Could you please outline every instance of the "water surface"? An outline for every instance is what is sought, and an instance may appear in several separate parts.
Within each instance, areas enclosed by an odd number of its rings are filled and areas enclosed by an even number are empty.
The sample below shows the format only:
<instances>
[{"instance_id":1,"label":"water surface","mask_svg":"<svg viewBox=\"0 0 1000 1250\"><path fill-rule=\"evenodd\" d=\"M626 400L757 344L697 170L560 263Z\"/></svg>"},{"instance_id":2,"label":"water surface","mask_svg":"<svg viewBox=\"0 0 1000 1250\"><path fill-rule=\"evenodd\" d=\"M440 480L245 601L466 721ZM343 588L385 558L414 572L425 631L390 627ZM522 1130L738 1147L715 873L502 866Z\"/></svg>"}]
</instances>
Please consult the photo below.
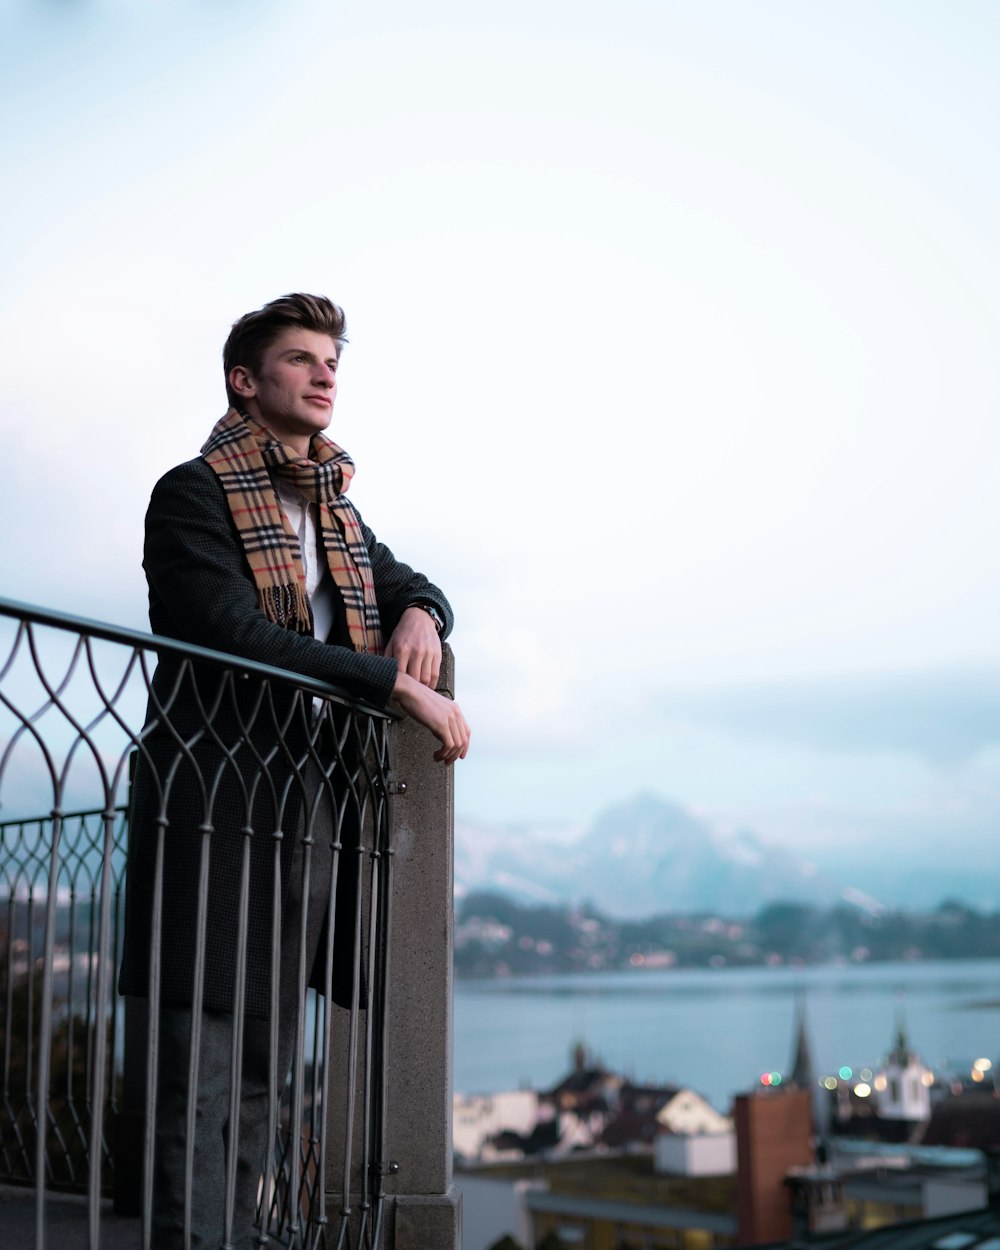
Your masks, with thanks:
<instances>
[{"instance_id":1,"label":"water surface","mask_svg":"<svg viewBox=\"0 0 1000 1250\"><path fill-rule=\"evenodd\" d=\"M544 1089L567 1071L571 1044L579 1038L609 1067L638 1079L690 1085L724 1110L733 1094L756 1083L762 1071L790 1070L797 997L803 994L810 1042L817 1076L842 1066L875 1066L893 1044L900 1011L912 1046L933 1069L958 1065L981 1055L1000 1061L1000 960L973 960L785 968L634 971L455 983L455 1090L463 1092L488 1092L528 1085Z\"/></svg>"}]
</instances>

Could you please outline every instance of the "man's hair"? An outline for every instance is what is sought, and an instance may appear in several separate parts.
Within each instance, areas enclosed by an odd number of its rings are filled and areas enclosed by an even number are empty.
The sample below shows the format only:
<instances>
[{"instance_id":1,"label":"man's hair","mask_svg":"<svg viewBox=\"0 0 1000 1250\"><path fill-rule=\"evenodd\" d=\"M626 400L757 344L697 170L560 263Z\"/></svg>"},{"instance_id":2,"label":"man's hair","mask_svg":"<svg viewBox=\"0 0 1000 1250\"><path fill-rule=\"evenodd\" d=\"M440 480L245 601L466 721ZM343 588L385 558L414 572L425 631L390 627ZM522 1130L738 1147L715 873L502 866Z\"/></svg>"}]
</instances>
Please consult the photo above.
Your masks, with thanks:
<instances>
[{"instance_id":1,"label":"man's hair","mask_svg":"<svg viewBox=\"0 0 1000 1250\"><path fill-rule=\"evenodd\" d=\"M342 309L326 297L299 293L293 293L272 301L256 311L245 314L233 324L223 350L223 357L227 395L231 405L238 406L239 398L230 388L229 377L234 366L242 365L255 375L259 374L264 355L271 343L289 328L300 328L329 335L336 342L338 354L346 342L346 319Z\"/></svg>"}]
</instances>

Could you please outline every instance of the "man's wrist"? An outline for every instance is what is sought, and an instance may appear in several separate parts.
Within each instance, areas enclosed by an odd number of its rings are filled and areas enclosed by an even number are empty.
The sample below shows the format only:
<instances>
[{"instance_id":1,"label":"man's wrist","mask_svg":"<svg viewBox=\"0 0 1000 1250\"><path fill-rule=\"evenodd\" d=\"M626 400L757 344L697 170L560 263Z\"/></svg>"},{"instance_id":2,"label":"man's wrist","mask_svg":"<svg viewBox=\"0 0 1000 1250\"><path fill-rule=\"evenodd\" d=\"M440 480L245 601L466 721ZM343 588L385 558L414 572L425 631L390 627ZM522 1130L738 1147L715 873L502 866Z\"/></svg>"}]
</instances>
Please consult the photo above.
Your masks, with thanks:
<instances>
[{"instance_id":1,"label":"man's wrist","mask_svg":"<svg viewBox=\"0 0 1000 1250\"><path fill-rule=\"evenodd\" d=\"M442 637L445 627L445 621L438 609L432 604L426 601L419 600L411 603L407 606L418 608L426 612L431 618L434 623L438 636Z\"/></svg>"}]
</instances>

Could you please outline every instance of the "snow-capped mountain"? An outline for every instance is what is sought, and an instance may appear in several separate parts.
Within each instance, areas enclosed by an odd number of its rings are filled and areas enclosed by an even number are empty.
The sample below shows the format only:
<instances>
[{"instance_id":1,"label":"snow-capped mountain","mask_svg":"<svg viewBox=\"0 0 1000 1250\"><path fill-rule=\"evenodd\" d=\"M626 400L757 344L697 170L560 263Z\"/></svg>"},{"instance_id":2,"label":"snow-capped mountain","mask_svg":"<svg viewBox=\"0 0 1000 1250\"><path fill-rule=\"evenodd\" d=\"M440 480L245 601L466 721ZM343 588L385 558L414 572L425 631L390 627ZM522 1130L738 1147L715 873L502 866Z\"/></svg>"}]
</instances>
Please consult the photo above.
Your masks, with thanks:
<instances>
[{"instance_id":1,"label":"snow-capped mountain","mask_svg":"<svg viewBox=\"0 0 1000 1250\"><path fill-rule=\"evenodd\" d=\"M459 821L456 833L456 892L491 887L533 901L590 901L611 916L646 916L669 911L712 911L735 916L752 914L769 901L788 900L827 904L849 899L855 904L868 897L783 848L769 844L748 831L722 835L692 813L656 795L640 794L601 813L589 829L556 832L522 827L492 828Z\"/></svg>"}]
</instances>

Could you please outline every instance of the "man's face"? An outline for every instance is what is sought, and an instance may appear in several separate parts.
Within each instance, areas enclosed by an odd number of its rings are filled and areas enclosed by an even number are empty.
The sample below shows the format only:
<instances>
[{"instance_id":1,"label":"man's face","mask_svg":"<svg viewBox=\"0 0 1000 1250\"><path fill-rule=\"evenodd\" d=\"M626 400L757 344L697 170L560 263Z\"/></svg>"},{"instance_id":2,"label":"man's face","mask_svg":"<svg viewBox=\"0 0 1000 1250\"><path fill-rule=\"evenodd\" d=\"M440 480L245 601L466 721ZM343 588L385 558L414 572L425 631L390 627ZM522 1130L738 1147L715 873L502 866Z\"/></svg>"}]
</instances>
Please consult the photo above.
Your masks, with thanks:
<instances>
[{"instance_id":1,"label":"man's face","mask_svg":"<svg viewBox=\"0 0 1000 1250\"><path fill-rule=\"evenodd\" d=\"M303 456L308 454L309 441L314 433L325 430L330 423L336 392L336 374L338 363L338 347L332 337L316 331L291 328L283 332L266 350L257 374L253 374L244 366L236 366L230 376L230 383L242 400L246 411L260 421L282 442Z\"/></svg>"}]
</instances>

